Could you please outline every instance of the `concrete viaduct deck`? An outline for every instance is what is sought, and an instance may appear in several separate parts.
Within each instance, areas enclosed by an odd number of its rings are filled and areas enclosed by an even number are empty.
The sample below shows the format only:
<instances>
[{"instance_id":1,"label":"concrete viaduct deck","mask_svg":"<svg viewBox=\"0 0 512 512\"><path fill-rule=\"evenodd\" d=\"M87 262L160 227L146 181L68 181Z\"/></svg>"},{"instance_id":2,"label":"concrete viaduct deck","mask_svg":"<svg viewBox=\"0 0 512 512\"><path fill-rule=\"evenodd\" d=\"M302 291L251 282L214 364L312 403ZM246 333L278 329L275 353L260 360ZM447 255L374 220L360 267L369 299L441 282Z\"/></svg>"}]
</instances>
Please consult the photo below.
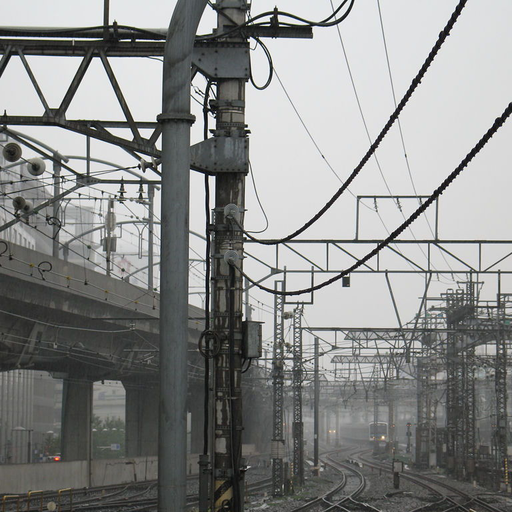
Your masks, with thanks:
<instances>
[{"instance_id":1,"label":"concrete viaduct deck","mask_svg":"<svg viewBox=\"0 0 512 512\"><path fill-rule=\"evenodd\" d=\"M159 295L154 291L141 288L122 280L94 271L91 265L77 265L4 241L0 240L0 371L17 369L47 371L64 382L62 410L62 461L90 461L93 382L106 379L122 381L126 391L125 453L128 459L145 458L158 455L159 365ZM204 310L189 305L188 339L189 349L188 409L191 414L191 453L201 453L203 428L203 360L196 348L204 323ZM262 426L262 417L267 416L269 426L271 408L265 393L259 393L251 388L251 407L244 411L245 425L244 444L268 442L270 435Z\"/></svg>"},{"instance_id":2,"label":"concrete viaduct deck","mask_svg":"<svg viewBox=\"0 0 512 512\"><path fill-rule=\"evenodd\" d=\"M131 457L157 455L159 392L158 394L159 297L156 292L139 288L127 282L96 272L89 267L72 264L5 241L0 242L0 371L19 369L46 371L64 381L63 399L62 446L63 461L87 460L90 455L93 382L104 379L121 380L126 390L126 454ZM202 330L204 311L190 305L188 342L195 347ZM190 350L191 369L201 367L201 358L197 351ZM199 382L195 389L189 389L189 393L201 393ZM198 408L194 415L199 423L202 412ZM189 400L195 404L201 400Z\"/></svg>"}]
</instances>

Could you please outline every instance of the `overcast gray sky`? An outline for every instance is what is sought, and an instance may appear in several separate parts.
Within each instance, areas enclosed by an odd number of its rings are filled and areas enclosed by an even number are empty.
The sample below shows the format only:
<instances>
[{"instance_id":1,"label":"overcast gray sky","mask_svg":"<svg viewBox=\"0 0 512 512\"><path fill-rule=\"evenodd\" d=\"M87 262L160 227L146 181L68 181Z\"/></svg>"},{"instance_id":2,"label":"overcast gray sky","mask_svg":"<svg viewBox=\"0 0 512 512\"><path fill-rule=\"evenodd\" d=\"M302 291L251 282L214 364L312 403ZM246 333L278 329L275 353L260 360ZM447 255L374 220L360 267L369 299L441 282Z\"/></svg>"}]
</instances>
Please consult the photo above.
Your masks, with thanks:
<instances>
[{"instance_id":1,"label":"overcast gray sky","mask_svg":"<svg viewBox=\"0 0 512 512\"><path fill-rule=\"evenodd\" d=\"M320 155L297 116L276 76L265 92L247 86L247 120L251 133L251 160L259 195L270 224L264 238L287 235L308 220L330 197L361 159L369 145L340 40L343 44L370 135L375 138L394 108L381 24L382 20L397 102L401 99L458 2L454 0L379 0L369 0L356 0L354 10L338 28L315 28L313 40L265 40L281 82L325 158ZM304 234L303 238L350 239L355 232L356 195L400 195L420 194L429 195L455 167L512 99L512 30L512 3L508 0L470 0L451 34L400 119L410 168L410 176L397 127L393 128L377 153L383 175L372 158L347 192L323 219ZM510 174L512 122L508 122L440 199L440 237L447 239L510 239ZM384 275L353 275L351 288L342 289L340 283L315 294L315 305L305 308L307 322L312 325L365 326L393 326L397 325ZM2 26L90 26L102 24L102 1L18 0L2 6ZM161 62L147 59L114 62L124 92L138 120L154 120L161 110ZM116 117L118 108L99 63L95 64L71 109L70 117ZM148 28L167 28L175 2L112 0L110 17L120 24ZM0 113L25 114L42 112L20 63L12 61L0 82ZM395 202L377 201L367 200L361 211L360 237L382 239L403 220ZM78 62L73 59L32 59L37 78L53 89L49 99L57 102L68 85ZM417 310L424 281L422 276L391 276L403 322L411 319ZM86 151L84 141L59 129L23 129L68 154ZM278 8L316 21L332 12L330 0L284 0L277 3ZM203 230L203 177L192 174L191 229ZM248 177L246 228L258 230L266 225ZM93 142L95 155L134 165L124 152ZM269 67L260 49L255 49L252 58L255 80L265 82ZM431 238L428 224L420 218L405 237ZM432 297L456 285L448 275L433 283ZM253 0L252 15L275 8L276 1ZM210 8L201 23L201 33L209 32L216 22ZM247 261L246 271L259 280L267 271ZM252 247L248 249L270 262L274 251ZM484 295L494 299L495 279L485 280ZM272 316L255 312L255 317L267 321L266 336L272 333ZM253 298L272 306L273 298L256 291ZM406 216L417 203L405 201L401 203ZM199 121L194 128L194 140L201 139L202 127ZM409 253L423 263L421 250L413 247ZM292 257L280 263L292 269L298 262ZM303 280L291 281L290 286L308 284ZM433 211L427 214L433 226Z\"/></svg>"}]
</instances>

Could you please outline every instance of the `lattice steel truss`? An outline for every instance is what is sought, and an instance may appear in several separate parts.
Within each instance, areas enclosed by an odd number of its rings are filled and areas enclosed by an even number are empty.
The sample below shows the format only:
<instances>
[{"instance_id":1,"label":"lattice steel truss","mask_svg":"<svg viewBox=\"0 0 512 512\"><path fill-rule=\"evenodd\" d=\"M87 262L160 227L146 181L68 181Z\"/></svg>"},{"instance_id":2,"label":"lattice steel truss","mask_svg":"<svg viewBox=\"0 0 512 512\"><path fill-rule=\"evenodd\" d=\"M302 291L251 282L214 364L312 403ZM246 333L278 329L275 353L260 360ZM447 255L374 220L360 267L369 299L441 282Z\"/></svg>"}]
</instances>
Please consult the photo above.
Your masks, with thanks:
<instances>
[{"instance_id":1,"label":"lattice steel truss","mask_svg":"<svg viewBox=\"0 0 512 512\"><path fill-rule=\"evenodd\" d=\"M507 317L512 311L512 296L508 294L498 294L498 326L496 340L495 384L496 396L496 425L494 434L496 475L501 475L507 488L509 484L508 479L508 440L507 381L507 338L504 330L504 326L507 321Z\"/></svg>"},{"instance_id":2,"label":"lattice steel truss","mask_svg":"<svg viewBox=\"0 0 512 512\"><path fill-rule=\"evenodd\" d=\"M470 281L466 285L465 290L450 290L445 294L447 326L449 330L446 345L447 369L447 401L446 405L447 425L447 441L448 469L458 478L465 478L474 474L475 468L475 452L476 448L475 437L475 365L474 361L475 347L469 345L469 337L458 328L473 324L476 300L475 295L475 283Z\"/></svg>"},{"instance_id":3,"label":"lattice steel truss","mask_svg":"<svg viewBox=\"0 0 512 512\"><path fill-rule=\"evenodd\" d=\"M416 371L417 381L417 416L416 439L416 464L424 469L437 464L436 450L437 434L437 408L438 400L436 396L437 386L437 373L442 370L445 365L443 355L440 348L444 339L445 315L436 315L426 314L417 320L417 324L424 332L421 339L422 355L417 357Z\"/></svg>"},{"instance_id":4,"label":"lattice steel truss","mask_svg":"<svg viewBox=\"0 0 512 512\"><path fill-rule=\"evenodd\" d=\"M272 472L273 483L272 490L274 496L279 496L283 495L284 485L284 468L283 464L284 450L283 416L284 406L283 400L284 374L284 296L276 294L274 297L274 338L273 361L273 427L272 450L272 461L273 465ZM283 291L284 281L277 281L274 288L278 291Z\"/></svg>"},{"instance_id":5,"label":"lattice steel truss","mask_svg":"<svg viewBox=\"0 0 512 512\"><path fill-rule=\"evenodd\" d=\"M302 380L303 376L302 363L302 322L303 306L301 305L295 308L293 312L293 366L292 379L293 401L293 474L295 483L301 487L304 483L303 431L302 404Z\"/></svg>"},{"instance_id":6,"label":"lattice steel truss","mask_svg":"<svg viewBox=\"0 0 512 512\"><path fill-rule=\"evenodd\" d=\"M419 467L424 468L429 467L430 463L431 439L429 433L429 427L431 419L429 413L432 396L430 391L430 373L428 365L428 357L417 360L417 382L418 390L417 413L416 442L416 463Z\"/></svg>"}]
</instances>

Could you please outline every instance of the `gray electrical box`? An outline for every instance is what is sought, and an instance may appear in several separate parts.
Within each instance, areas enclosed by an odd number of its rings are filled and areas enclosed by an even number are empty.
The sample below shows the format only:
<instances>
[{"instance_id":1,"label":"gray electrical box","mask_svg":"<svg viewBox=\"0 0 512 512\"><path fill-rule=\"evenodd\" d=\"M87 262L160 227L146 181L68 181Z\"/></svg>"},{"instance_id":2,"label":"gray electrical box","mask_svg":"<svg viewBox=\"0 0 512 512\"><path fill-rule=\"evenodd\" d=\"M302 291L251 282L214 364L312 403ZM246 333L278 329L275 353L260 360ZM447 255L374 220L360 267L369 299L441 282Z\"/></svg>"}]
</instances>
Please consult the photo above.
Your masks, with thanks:
<instances>
[{"instance_id":1,"label":"gray electrical box","mask_svg":"<svg viewBox=\"0 0 512 512\"><path fill-rule=\"evenodd\" d=\"M262 355L262 322L252 321L244 321L243 325L242 356L247 359L252 358L260 358Z\"/></svg>"}]
</instances>

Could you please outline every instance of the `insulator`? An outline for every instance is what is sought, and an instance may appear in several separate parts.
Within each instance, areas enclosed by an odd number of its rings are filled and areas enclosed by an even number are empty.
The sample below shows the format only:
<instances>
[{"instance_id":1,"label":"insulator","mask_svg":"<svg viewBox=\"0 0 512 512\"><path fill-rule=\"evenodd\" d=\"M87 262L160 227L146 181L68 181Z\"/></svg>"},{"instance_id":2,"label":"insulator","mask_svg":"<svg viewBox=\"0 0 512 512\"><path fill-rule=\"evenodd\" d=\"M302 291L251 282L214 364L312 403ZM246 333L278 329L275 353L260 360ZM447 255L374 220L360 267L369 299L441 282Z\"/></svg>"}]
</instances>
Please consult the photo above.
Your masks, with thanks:
<instances>
[{"instance_id":1,"label":"insulator","mask_svg":"<svg viewBox=\"0 0 512 512\"><path fill-rule=\"evenodd\" d=\"M3 157L9 162L15 162L21 158L22 154L22 149L18 144L13 142L8 142L10 143L5 144L2 151Z\"/></svg>"},{"instance_id":2,"label":"insulator","mask_svg":"<svg viewBox=\"0 0 512 512\"><path fill-rule=\"evenodd\" d=\"M17 211L23 209L26 203L26 202L25 198L21 196L17 196L12 200L12 204L15 210Z\"/></svg>"},{"instance_id":3,"label":"insulator","mask_svg":"<svg viewBox=\"0 0 512 512\"><path fill-rule=\"evenodd\" d=\"M41 158L37 157L29 160L28 159L27 165L27 169L30 174L34 176L39 176L43 174L45 172L46 166L45 162Z\"/></svg>"}]
</instances>

